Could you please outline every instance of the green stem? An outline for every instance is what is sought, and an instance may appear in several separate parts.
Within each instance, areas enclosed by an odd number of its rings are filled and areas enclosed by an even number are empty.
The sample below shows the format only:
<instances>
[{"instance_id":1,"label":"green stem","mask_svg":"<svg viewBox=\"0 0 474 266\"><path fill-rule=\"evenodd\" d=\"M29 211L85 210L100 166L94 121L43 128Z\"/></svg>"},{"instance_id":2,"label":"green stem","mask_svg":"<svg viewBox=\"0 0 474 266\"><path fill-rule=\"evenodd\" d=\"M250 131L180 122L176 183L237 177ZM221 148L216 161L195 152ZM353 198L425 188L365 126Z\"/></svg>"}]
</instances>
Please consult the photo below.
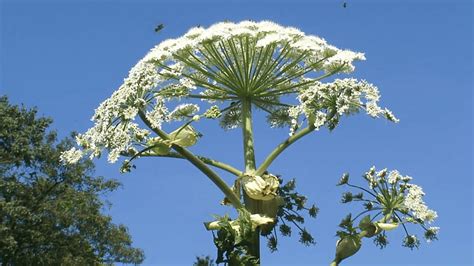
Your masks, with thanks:
<instances>
[{"instance_id":1,"label":"green stem","mask_svg":"<svg viewBox=\"0 0 474 266\"><path fill-rule=\"evenodd\" d=\"M288 147L299 139L308 134L312 132L315 128L313 125L310 125L291 136L281 143L268 155L264 161L259 167L256 172L256 175L262 175L268 168L271 164L278 156L280 154Z\"/></svg>"},{"instance_id":2,"label":"green stem","mask_svg":"<svg viewBox=\"0 0 474 266\"><path fill-rule=\"evenodd\" d=\"M245 171L251 173L255 171L256 167L254 150L253 135L252 121L251 102L249 99L242 99L242 125L243 135L244 153ZM250 245L250 254L258 259L260 266L260 231L257 227L253 233ZM246 208L252 213L258 213L260 202L252 199L246 195L244 190L244 200Z\"/></svg>"},{"instance_id":3,"label":"green stem","mask_svg":"<svg viewBox=\"0 0 474 266\"><path fill-rule=\"evenodd\" d=\"M237 169L229 165L219 161L209 158L197 155L194 155L202 161L207 164L226 171L238 177L242 175L243 173ZM165 155L149 154L145 154L141 156L143 157L165 157L170 158L187 159L178 153L169 153Z\"/></svg>"},{"instance_id":4,"label":"green stem","mask_svg":"<svg viewBox=\"0 0 474 266\"><path fill-rule=\"evenodd\" d=\"M247 172L251 172L255 171L256 167L255 159L254 146L253 137L252 118L251 103L249 99L244 99L240 102L242 102L242 120L243 128L242 126L243 134L244 153L245 171Z\"/></svg>"},{"instance_id":5,"label":"green stem","mask_svg":"<svg viewBox=\"0 0 474 266\"><path fill-rule=\"evenodd\" d=\"M175 144L173 144L172 147L173 149L194 165L203 173L224 193L227 198L236 209L240 209L244 207L240 200L226 183L211 169L201 160L185 148ZM170 138L167 133L158 128L152 126L150 122L147 118L144 112L139 110L139 115L143 122L159 136L165 140L169 140Z\"/></svg>"}]
</instances>

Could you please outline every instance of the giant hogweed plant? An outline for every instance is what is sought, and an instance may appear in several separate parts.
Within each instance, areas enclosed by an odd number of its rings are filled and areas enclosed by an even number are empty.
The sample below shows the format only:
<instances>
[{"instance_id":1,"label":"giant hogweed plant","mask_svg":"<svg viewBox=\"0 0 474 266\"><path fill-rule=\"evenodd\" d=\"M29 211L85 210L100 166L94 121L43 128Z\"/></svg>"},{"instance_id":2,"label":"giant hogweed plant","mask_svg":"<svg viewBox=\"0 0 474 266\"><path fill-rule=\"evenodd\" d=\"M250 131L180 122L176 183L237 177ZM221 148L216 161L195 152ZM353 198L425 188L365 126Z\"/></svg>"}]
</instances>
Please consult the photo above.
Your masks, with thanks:
<instances>
[{"instance_id":1,"label":"giant hogweed plant","mask_svg":"<svg viewBox=\"0 0 474 266\"><path fill-rule=\"evenodd\" d=\"M213 25L208 28L197 27L190 29L183 37L162 41L132 68L123 85L98 107L92 119L96 124L86 132L77 136L78 147L63 153L62 160L66 163L74 163L84 156L99 157L104 151L108 153L108 161L112 163L122 159L121 172L128 172L135 168L133 161L143 157L168 157L188 160L224 193L223 203L237 209L237 217L225 215L204 224L208 230L212 230L215 244L218 250L216 262L231 265L260 265L260 237L265 236L272 251L277 250L278 234L289 236L294 228L299 231L300 242L307 245L314 243L313 236L302 226L305 220L302 211L314 218L319 210L315 205L307 206L305 196L295 192L295 181L291 180L285 184L280 176L270 171L270 166L284 150L301 138L324 127L334 130L344 116L363 112L374 118L384 118L397 124L398 120L388 109L379 107L379 89L368 81L351 78L329 80L334 75L354 72L354 61L365 60L364 54L334 47L321 38L306 34L296 28L284 27L269 21L244 21L239 23L224 22ZM364 203L364 211L353 218L350 214L341 222L333 265L337 265L344 259L355 254L360 249L363 238L374 238L377 245L383 247L388 243L386 231L402 227L407 235L402 244L410 248L418 247L419 239L408 232L406 224L419 224L423 229L427 240L435 240L439 228L426 226L436 218L436 213L428 209L422 200L423 192L420 187L409 183L409 178L394 171L381 170L377 172L372 167L364 176L368 183L367 189L348 182L348 175L344 175L339 184L358 189L362 192L355 194L348 192L343 195L343 202L359 201ZM202 135L198 130L200 120L216 120L224 130L242 128L244 169L240 169L220 161L192 153L191 147L198 144ZM265 111L269 127L288 127L289 134L258 166L255 158L253 129L253 114L255 110ZM232 184L227 184L214 168L221 169L235 178ZM167 123L176 129L168 133L162 126Z\"/></svg>"}]
</instances>

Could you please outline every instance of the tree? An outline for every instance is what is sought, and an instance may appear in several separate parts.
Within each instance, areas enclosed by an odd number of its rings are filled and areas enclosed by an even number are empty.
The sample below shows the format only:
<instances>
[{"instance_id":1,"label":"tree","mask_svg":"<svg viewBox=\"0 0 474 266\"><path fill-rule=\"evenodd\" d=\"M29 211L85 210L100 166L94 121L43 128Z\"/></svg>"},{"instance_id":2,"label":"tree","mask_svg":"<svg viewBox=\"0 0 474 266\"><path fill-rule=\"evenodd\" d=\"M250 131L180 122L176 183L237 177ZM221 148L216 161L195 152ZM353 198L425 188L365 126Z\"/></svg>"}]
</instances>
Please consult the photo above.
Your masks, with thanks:
<instances>
[{"instance_id":1,"label":"tree","mask_svg":"<svg viewBox=\"0 0 474 266\"><path fill-rule=\"evenodd\" d=\"M117 181L93 176L94 166L90 160L84 159L73 165L63 165L60 161L60 154L72 147L72 140L68 138L58 142L56 133L47 129L53 121L49 118L37 117L37 110L9 104L7 97L0 97L0 260L3 265L96 265L118 262L138 264L145 258L142 250L132 247L131 238L125 226L113 224L110 217L100 212L105 206L101 198L103 194L116 190L120 185Z\"/></svg>"},{"instance_id":2,"label":"tree","mask_svg":"<svg viewBox=\"0 0 474 266\"><path fill-rule=\"evenodd\" d=\"M206 229L215 231L214 242L218 250L216 262L232 265L260 265L260 236L268 237L268 246L273 252L277 247L276 225L283 236L291 235L290 223L299 230L300 242L307 245L315 242L312 236L302 225L305 220L300 212L305 211L314 218L318 210L316 206L306 207L306 197L295 192L295 181L291 180L285 184L280 176L269 171L273 163L288 147L309 134L324 129L335 130L344 117L358 113L365 113L373 118L384 118L397 124L398 120L389 109L379 107L380 94L377 87L367 81L348 78L322 82L335 75L349 74L355 70L354 62L365 60L364 54L334 47L321 38L306 34L296 28L284 27L269 21L244 21L237 23L226 21L207 28L199 27L192 28L182 37L161 42L133 67L123 85L98 107L93 118L95 125L76 139L81 149L74 148L63 154L64 161L73 164L85 155L98 156L106 151L111 164L123 156L122 171L127 172L134 168L133 161L141 157L167 157L187 160L211 180L225 195L223 203L233 206L239 215L235 218L225 215L212 222L206 223ZM428 209L422 200L423 193L417 186L393 177L387 181L385 171L370 170L365 176L369 183L369 190L359 187L363 192L352 197L359 201L368 201L377 206L366 212L382 210L382 220L374 221L378 215L363 218L359 226L351 226L359 216L343 220L333 265L337 265L344 259L355 254L361 246L362 238L377 236L379 245L386 231L398 224L421 224L424 230L436 233L438 228L425 228L425 223L436 219L436 213ZM212 158L195 155L190 149L199 142L198 122L204 119L216 119L225 130L241 128L242 136L244 169L240 169ZM267 114L267 122L272 127L288 127L290 136L285 139L258 164L254 144L254 110L259 110ZM236 178L230 187L211 167L223 169ZM409 248L418 241L405 231ZM366 199L364 193L374 196L373 200Z\"/></svg>"}]
</instances>

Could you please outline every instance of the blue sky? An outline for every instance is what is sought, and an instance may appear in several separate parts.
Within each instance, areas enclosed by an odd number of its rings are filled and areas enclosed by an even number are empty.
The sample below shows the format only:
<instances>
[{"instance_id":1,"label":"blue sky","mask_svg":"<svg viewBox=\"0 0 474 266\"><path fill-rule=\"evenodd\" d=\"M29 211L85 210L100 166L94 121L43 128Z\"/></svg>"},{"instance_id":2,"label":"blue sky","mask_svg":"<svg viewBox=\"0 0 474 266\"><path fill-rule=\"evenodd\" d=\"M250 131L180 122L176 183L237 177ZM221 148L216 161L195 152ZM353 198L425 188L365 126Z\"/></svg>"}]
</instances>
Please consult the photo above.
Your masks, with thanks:
<instances>
[{"instance_id":1,"label":"blue sky","mask_svg":"<svg viewBox=\"0 0 474 266\"><path fill-rule=\"evenodd\" d=\"M414 251L401 247L402 232L389 233L390 246L381 251L366 239L360 252L342 265L472 265L473 231L472 107L473 97L472 3L468 1L347 1L347 8L342 7L343 1L175 1L2 1L0 5L1 40L0 53L0 94L9 96L12 103L38 106L41 114L55 118L54 126L63 137L73 130L82 132L92 125L90 119L95 108L119 86L132 66L155 44L165 39L182 35L192 26L201 25L205 26L227 19L234 21L268 19L284 25L297 27L307 33L320 36L338 47L365 52L368 61L358 63L354 77L363 78L379 86L382 96L382 105L391 108L401 121L398 125L381 120L374 120L362 115L347 117L334 132L323 130L307 137L290 148L276 161L271 170L287 179L297 177L297 187L321 208L319 218L308 221L307 227L316 237L317 245L307 248L297 243L297 237L281 240L280 251L272 254L262 246L262 259L265 265L328 265L334 254L337 224L350 211L356 212L361 207L340 204L340 195L344 190L335 186L342 172L350 172L354 180L371 166L393 169L414 177L414 183L421 185L427 194L425 201L440 214L436 224L441 227L440 240L420 247ZM202 222L212 220L212 214L226 214L230 209L219 206L222 194L186 161L154 158L140 160L136 171L122 176L118 171L119 165L109 165L103 160L96 161L98 175L116 178L123 182L123 188L108 197L114 206L109 212L117 223L124 223L130 229L135 245L144 249L146 254L145 265L191 265L196 255L215 255L211 234L204 230ZM205 135L192 151L214 157L240 167L243 163L240 130L224 132L214 124L207 123L198 128ZM278 143L289 133L283 129L268 129L262 120L257 120L255 139L258 162ZM159 23L165 23L165 29L158 35L152 30ZM418 228L412 227L412 233L422 233ZM232 178L223 176L230 183Z\"/></svg>"}]
</instances>

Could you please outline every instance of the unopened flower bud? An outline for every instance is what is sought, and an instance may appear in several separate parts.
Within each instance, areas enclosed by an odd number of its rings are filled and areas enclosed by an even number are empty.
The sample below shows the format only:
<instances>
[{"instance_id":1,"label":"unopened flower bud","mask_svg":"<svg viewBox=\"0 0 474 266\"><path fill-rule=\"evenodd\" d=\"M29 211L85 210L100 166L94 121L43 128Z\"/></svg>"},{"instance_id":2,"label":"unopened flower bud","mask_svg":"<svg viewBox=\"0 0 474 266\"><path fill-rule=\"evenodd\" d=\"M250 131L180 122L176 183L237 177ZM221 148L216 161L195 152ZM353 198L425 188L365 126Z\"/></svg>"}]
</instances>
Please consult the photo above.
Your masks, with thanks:
<instances>
[{"instance_id":1,"label":"unopened flower bud","mask_svg":"<svg viewBox=\"0 0 474 266\"><path fill-rule=\"evenodd\" d=\"M396 229L399 225L398 223L375 223L376 226L382 230L388 231Z\"/></svg>"},{"instance_id":2,"label":"unopened flower bud","mask_svg":"<svg viewBox=\"0 0 474 266\"><path fill-rule=\"evenodd\" d=\"M160 155L165 155L169 153L171 148L171 143L168 141L164 140L160 138L151 138L147 143L148 147L153 146L153 148L151 149L155 154Z\"/></svg>"},{"instance_id":3,"label":"unopened flower bud","mask_svg":"<svg viewBox=\"0 0 474 266\"><path fill-rule=\"evenodd\" d=\"M379 233L380 233L381 230L373 223L372 223L369 215L367 215L361 220L359 224L359 228L365 232L363 236L364 237L370 238Z\"/></svg>"},{"instance_id":4,"label":"unopened flower bud","mask_svg":"<svg viewBox=\"0 0 474 266\"><path fill-rule=\"evenodd\" d=\"M249 174L245 174L242 178L242 183L245 191L250 198L257 200L269 200L274 199L277 194L277 190L280 184L278 179L275 175L267 174L260 176Z\"/></svg>"},{"instance_id":5,"label":"unopened flower bud","mask_svg":"<svg viewBox=\"0 0 474 266\"><path fill-rule=\"evenodd\" d=\"M343 238L339 240L338 240L336 248L336 256L335 261L339 262L355 254L361 247L361 241L359 237L357 236L347 236Z\"/></svg>"},{"instance_id":6,"label":"unopened flower bud","mask_svg":"<svg viewBox=\"0 0 474 266\"><path fill-rule=\"evenodd\" d=\"M180 128L176 130L169 134L170 139L172 143L183 147L188 147L193 145L196 144L199 134L192 126L188 125L183 128Z\"/></svg>"}]
</instances>

